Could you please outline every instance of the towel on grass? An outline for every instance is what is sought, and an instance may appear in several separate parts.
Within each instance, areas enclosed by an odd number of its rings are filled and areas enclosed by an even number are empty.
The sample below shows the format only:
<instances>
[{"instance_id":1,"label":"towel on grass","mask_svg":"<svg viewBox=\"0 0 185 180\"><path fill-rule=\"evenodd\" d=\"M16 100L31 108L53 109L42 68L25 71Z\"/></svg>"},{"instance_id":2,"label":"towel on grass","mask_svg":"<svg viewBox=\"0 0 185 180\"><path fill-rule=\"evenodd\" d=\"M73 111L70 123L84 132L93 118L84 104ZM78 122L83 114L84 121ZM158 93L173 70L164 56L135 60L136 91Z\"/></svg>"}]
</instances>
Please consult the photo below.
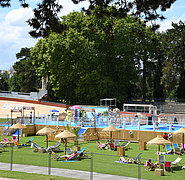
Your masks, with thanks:
<instances>
[{"instance_id":1,"label":"towel on grass","mask_svg":"<svg viewBox=\"0 0 185 180\"><path fill-rule=\"evenodd\" d=\"M119 160L113 162L119 163L130 164L132 163L130 163L124 162Z\"/></svg>"},{"instance_id":2,"label":"towel on grass","mask_svg":"<svg viewBox=\"0 0 185 180\"><path fill-rule=\"evenodd\" d=\"M77 160L63 160L65 161L60 161L63 162L77 162Z\"/></svg>"}]
</instances>

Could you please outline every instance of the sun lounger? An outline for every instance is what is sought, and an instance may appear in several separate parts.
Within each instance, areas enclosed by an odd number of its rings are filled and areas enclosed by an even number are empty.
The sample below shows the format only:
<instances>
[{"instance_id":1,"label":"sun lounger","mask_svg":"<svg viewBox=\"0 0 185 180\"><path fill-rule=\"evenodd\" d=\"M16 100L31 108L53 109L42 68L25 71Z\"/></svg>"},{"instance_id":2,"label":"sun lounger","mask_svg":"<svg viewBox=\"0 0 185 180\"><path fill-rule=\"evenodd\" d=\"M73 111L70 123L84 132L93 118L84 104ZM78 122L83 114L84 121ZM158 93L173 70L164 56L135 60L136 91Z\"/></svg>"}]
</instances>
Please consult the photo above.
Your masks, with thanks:
<instances>
[{"instance_id":1,"label":"sun lounger","mask_svg":"<svg viewBox=\"0 0 185 180\"><path fill-rule=\"evenodd\" d=\"M51 156L53 159L58 161L59 160L63 160L65 159L61 156L59 155L61 154L56 154L55 152L51 150Z\"/></svg>"},{"instance_id":2,"label":"sun lounger","mask_svg":"<svg viewBox=\"0 0 185 180\"><path fill-rule=\"evenodd\" d=\"M136 158L131 159L136 163L138 163L138 161L142 153L139 153Z\"/></svg>"},{"instance_id":3,"label":"sun lounger","mask_svg":"<svg viewBox=\"0 0 185 180\"><path fill-rule=\"evenodd\" d=\"M115 144L115 147L119 147L120 145L119 144L119 140L114 140Z\"/></svg>"},{"instance_id":4,"label":"sun lounger","mask_svg":"<svg viewBox=\"0 0 185 180\"><path fill-rule=\"evenodd\" d=\"M184 146L181 142L181 150L185 150L185 143Z\"/></svg>"},{"instance_id":5,"label":"sun lounger","mask_svg":"<svg viewBox=\"0 0 185 180\"><path fill-rule=\"evenodd\" d=\"M54 151L59 150L59 148L61 144L60 142L58 143L57 143L53 146L48 147L46 150L48 153L48 151L53 150Z\"/></svg>"},{"instance_id":6,"label":"sun lounger","mask_svg":"<svg viewBox=\"0 0 185 180\"><path fill-rule=\"evenodd\" d=\"M81 150L82 151L77 152L79 153L79 157L82 158L88 158L88 156L86 152L85 151L86 148L83 147Z\"/></svg>"},{"instance_id":7,"label":"sun lounger","mask_svg":"<svg viewBox=\"0 0 185 180\"><path fill-rule=\"evenodd\" d=\"M5 151L6 143L2 144L2 146L0 148L0 150Z\"/></svg>"},{"instance_id":8,"label":"sun lounger","mask_svg":"<svg viewBox=\"0 0 185 180\"><path fill-rule=\"evenodd\" d=\"M30 143L32 143L34 138L33 137L27 142L24 143L30 145L32 144Z\"/></svg>"},{"instance_id":9,"label":"sun lounger","mask_svg":"<svg viewBox=\"0 0 185 180\"><path fill-rule=\"evenodd\" d=\"M59 161L59 160L62 161L67 161L76 160L79 155L80 155L78 151L75 155L74 153L73 155L68 157L64 155L65 156L60 156L60 154L56 154L55 152L51 150L51 152L50 150L53 159Z\"/></svg>"},{"instance_id":10,"label":"sun lounger","mask_svg":"<svg viewBox=\"0 0 185 180\"><path fill-rule=\"evenodd\" d=\"M17 137L16 136L12 136L14 142L18 142Z\"/></svg>"},{"instance_id":11,"label":"sun lounger","mask_svg":"<svg viewBox=\"0 0 185 180\"><path fill-rule=\"evenodd\" d=\"M126 141L122 143L121 146L122 146L126 149L130 148L129 147L130 141Z\"/></svg>"},{"instance_id":12,"label":"sun lounger","mask_svg":"<svg viewBox=\"0 0 185 180\"><path fill-rule=\"evenodd\" d=\"M176 165L177 167L178 163L181 163L179 162L183 159L179 157L178 158L174 160L171 164L174 165Z\"/></svg>"},{"instance_id":13,"label":"sun lounger","mask_svg":"<svg viewBox=\"0 0 185 180\"><path fill-rule=\"evenodd\" d=\"M6 142L7 145L11 143L9 141L3 134L2 136L5 144Z\"/></svg>"},{"instance_id":14,"label":"sun lounger","mask_svg":"<svg viewBox=\"0 0 185 180\"><path fill-rule=\"evenodd\" d=\"M66 159L67 161L77 159L77 158L79 155L78 151L77 153L72 156L71 156Z\"/></svg>"},{"instance_id":15,"label":"sun lounger","mask_svg":"<svg viewBox=\"0 0 185 180\"><path fill-rule=\"evenodd\" d=\"M148 161L145 161L144 167L146 167L146 170L149 171L155 170L157 167L157 165L152 163Z\"/></svg>"},{"instance_id":16,"label":"sun lounger","mask_svg":"<svg viewBox=\"0 0 185 180\"><path fill-rule=\"evenodd\" d=\"M16 136L12 136L14 144L19 148L23 146L22 144L19 144Z\"/></svg>"},{"instance_id":17,"label":"sun lounger","mask_svg":"<svg viewBox=\"0 0 185 180\"><path fill-rule=\"evenodd\" d=\"M46 150L42 147L40 146L36 143L32 143L33 152L40 152L44 153Z\"/></svg>"},{"instance_id":18,"label":"sun lounger","mask_svg":"<svg viewBox=\"0 0 185 180\"><path fill-rule=\"evenodd\" d=\"M23 145L18 143L17 141L14 141L14 144L19 148L23 147Z\"/></svg>"},{"instance_id":19,"label":"sun lounger","mask_svg":"<svg viewBox=\"0 0 185 180\"><path fill-rule=\"evenodd\" d=\"M109 149L115 151L116 149L113 143L109 143Z\"/></svg>"},{"instance_id":20,"label":"sun lounger","mask_svg":"<svg viewBox=\"0 0 185 180\"><path fill-rule=\"evenodd\" d=\"M107 145L103 145L99 142L101 141L97 141L98 145L97 149L105 150Z\"/></svg>"},{"instance_id":21,"label":"sun lounger","mask_svg":"<svg viewBox=\"0 0 185 180\"><path fill-rule=\"evenodd\" d=\"M172 172L171 163L171 162L166 161L165 164L165 170L171 172Z\"/></svg>"},{"instance_id":22,"label":"sun lounger","mask_svg":"<svg viewBox=\"0 0 185 180\"><path fill-rule=\"evenodd\" d=\"M182 153L181 149L180 149L176 143L173 143L173 149L175 154L177 154L181 155Z\"/></svg>"},{"instance_id":23,"label":"sun lounger","mask_svg":"<svg viewBox=\"0 0 185 180\"><path fill-rule=\"evenodd\" d=\"M72 152L71 148L66 148L66 151L69 156L70 154L71 156Z\"/></svg>"},{"instance_id":24,"label":"sun lounger","mask_svg":"<svg viewBox=\"0 0 185 180\"><path fill-rule=\"evenodd\" d=\"M167 154L173 154L173 150L170 145L166 144L165 147Z\"/></svg>"}]
</instances>

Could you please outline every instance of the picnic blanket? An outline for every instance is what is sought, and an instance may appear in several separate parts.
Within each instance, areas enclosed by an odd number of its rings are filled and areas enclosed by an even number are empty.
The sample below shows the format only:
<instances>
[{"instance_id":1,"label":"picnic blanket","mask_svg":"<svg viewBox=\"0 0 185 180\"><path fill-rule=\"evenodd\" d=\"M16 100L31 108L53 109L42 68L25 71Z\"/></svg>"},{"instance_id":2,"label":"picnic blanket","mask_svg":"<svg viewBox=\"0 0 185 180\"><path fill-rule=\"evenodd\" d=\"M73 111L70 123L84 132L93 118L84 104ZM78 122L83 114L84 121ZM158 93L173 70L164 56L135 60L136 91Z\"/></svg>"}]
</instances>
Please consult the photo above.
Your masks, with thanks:
<instances>
[{"instance_id":1,"label":"picnic blanket","mask_svg":"<svg viewBox=\"0 0 185 180\"><path fill-rule=\"evenodd\" d=\"M113 162L119 163L130 164L131 164L131 163L120 161L122 160L118 160L116 161Z\"/></svg>"}]
</instances>

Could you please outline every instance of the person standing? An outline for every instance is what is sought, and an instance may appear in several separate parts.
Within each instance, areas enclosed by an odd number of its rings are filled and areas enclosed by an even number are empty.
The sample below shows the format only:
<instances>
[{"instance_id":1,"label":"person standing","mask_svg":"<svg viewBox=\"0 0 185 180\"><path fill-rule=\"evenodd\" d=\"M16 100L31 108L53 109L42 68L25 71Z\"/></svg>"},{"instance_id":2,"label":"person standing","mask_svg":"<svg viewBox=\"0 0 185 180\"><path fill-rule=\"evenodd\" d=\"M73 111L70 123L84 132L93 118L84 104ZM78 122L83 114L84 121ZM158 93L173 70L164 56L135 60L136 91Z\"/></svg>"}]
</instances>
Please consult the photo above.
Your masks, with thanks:
<instances>
[{"instance_id":1,"label":"person standing","mask_svg":"<svg viewBox=\"0 0 185 180\"><path fill-rule=\"evenodd\" d=\"M167 140L168 140L168 137L166 131L163 136L164 139Z\"/></svg>"}]
</instances>

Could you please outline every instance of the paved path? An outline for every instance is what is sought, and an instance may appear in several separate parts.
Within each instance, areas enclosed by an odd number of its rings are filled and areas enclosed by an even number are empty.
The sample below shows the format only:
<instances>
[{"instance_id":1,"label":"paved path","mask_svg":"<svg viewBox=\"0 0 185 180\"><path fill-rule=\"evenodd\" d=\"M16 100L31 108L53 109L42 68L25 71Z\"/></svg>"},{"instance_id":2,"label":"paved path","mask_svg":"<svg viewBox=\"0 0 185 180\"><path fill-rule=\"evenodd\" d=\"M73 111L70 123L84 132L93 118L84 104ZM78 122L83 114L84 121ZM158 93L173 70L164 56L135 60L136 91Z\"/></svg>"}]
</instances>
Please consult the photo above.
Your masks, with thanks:
<instances>
[{"instance_id":1,"label":"paved path","mask_svg":"<svg viewBox=\"0 0 185 180\"><path fill-rule=\"evenodd\" d=\"M58 168L51 168L50 175L60 176L72 178L83 179L90 179L90 172L84 171L75 170ZM30 173L43 174L48 175L48 167L34 166L30 165L14 164L13 163L12 170L15 171ZM124 176L113 175L98 173L94 172L93 175L93 180L104 180L102 179L111 180L118 180L122 179L131 180L136 180L137 178L126 177ZM10 170L10 164L8 163L0 163L0 170Z\"/></svg>"}]
</instances>

